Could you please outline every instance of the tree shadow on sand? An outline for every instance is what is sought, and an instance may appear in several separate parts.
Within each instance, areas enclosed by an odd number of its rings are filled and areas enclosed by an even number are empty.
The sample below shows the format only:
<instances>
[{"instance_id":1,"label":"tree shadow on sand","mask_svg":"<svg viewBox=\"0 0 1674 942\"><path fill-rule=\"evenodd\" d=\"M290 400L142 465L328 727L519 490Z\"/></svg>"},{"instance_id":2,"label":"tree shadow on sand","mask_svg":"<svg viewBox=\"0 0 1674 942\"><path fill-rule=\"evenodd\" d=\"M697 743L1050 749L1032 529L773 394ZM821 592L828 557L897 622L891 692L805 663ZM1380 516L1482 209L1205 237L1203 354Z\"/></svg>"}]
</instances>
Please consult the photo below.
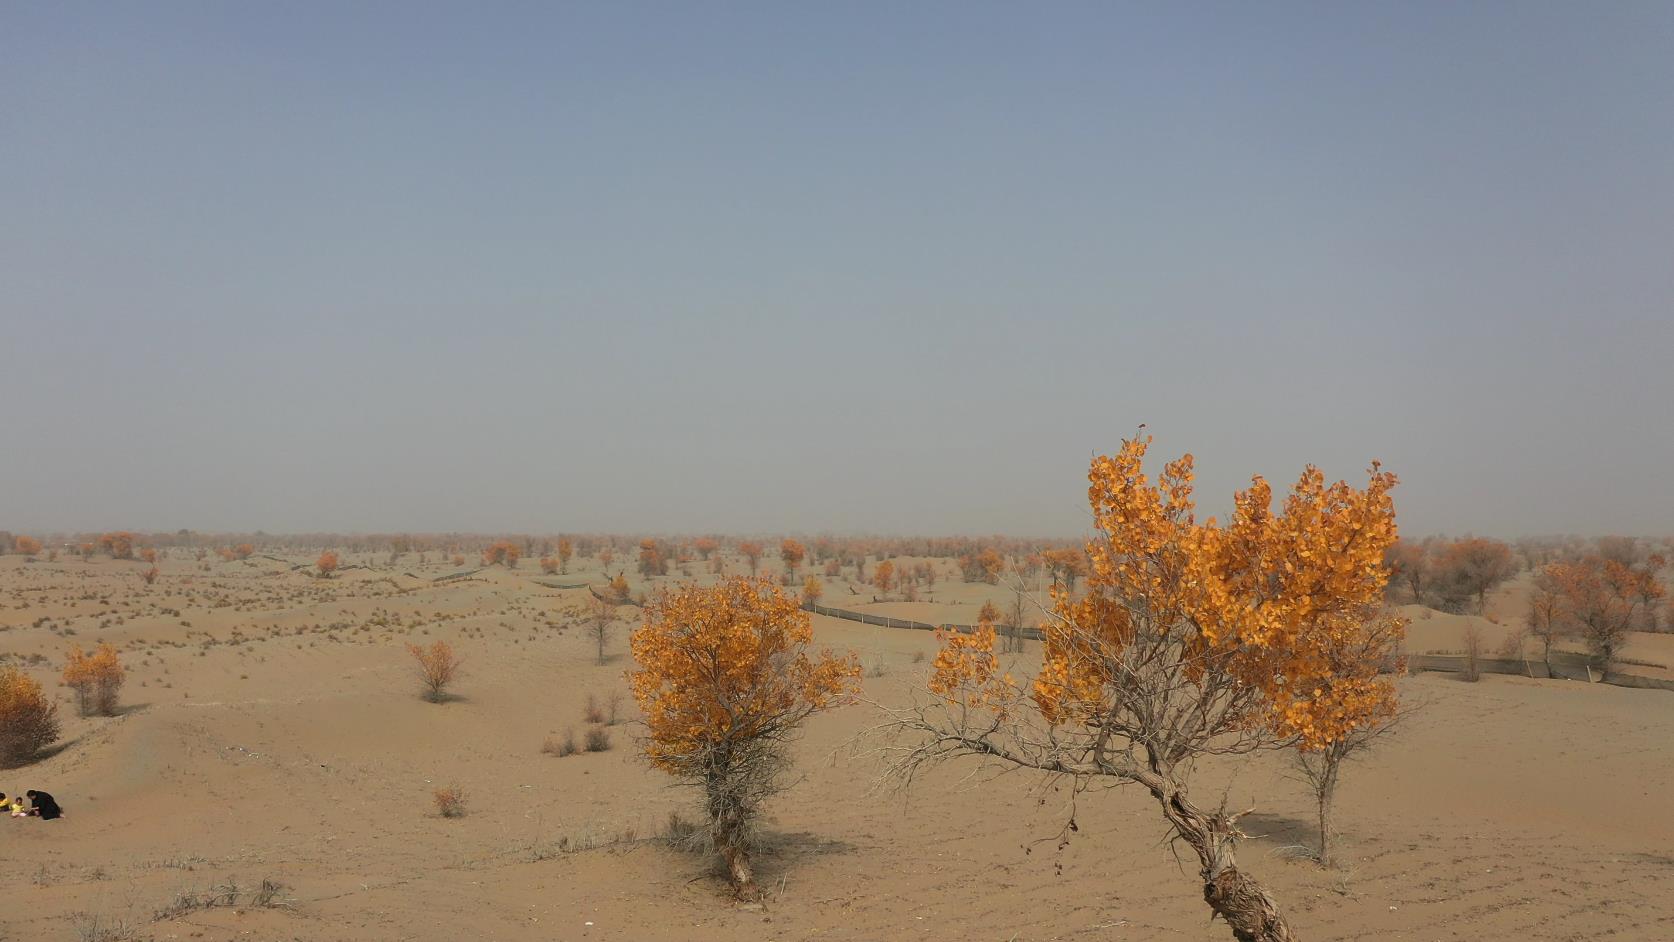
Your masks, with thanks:
<instances>
[{"instance_id":1,"label":"tree shadow on sand","mask_svg":"<svg viewBox=\"0 0 1674 942\"><path fill-rule=\"evenodd\" d=\"M83 737L78 737L58 742L37 751L35 755L21 762L0 764L0 770L8 771L27 768L36 765L54 757L70 749L80 743Z\"/></svg>"}]
</instances>

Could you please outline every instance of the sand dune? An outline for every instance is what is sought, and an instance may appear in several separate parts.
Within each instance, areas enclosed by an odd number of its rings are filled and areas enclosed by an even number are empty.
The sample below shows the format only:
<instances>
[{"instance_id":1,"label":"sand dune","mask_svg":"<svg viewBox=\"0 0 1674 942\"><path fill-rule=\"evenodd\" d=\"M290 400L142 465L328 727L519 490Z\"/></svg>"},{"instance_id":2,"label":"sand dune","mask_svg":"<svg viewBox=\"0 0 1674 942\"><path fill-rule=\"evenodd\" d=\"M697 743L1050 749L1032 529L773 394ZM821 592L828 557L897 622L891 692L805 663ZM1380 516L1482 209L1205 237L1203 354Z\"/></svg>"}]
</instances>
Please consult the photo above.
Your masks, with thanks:
<instances>
[{"instance_id":1,"label":"sand dune","mask_svg":"<svg viewBox=\"0 0 1674 942\"><path fill-rule=\"evenodd\" d=\"M631 724L613 727L614 750L559 759L541 753L544 738L580 724L586 696L624 692L625 624L602 667L577 622L587 591L544 588L533 566L435 584L452 566L369 567L326 581L266 560L211 565L167 559L157 586L143 586L134 565L106 560L26 564L1 559L3 649L24 662L63 699L66 746L39 764L0 773L0 789L47 788L67 807L63 822L1 822L0 865L14 879L0 911L0 938L77 939L95 917L156 939L851 939L1221 939L1225 927L1206 925L1190 867L1176 864L1147 797L1123 790L1080 796L1074 839L1058 847L1070 796L1029 777L1005 776L974 789L967 766L944 767L908 794L869 795L878 767L853 745L876 716L862 705L817 718L798 750L805 779L775 804L761 881L772 889L762 910L733 907L705 858L682 854L654 839L668 816L691 800L635 757ZM1339 805L1343 870L1322 872L1291 849L1312 840L1308 800L1278 755L1208 767L1205 784L1231 779L1230 802L1256 805L1241 858L1275 889L1307 939L1659 939L1674 936L1674 825L1661 785L1674 777L1674 694L1496 676L1475 685L1423 674L1400 681L1404 698L1421 706L1398 736L1349 773ZM867 697L896 703L923 670L933 637L817 617L817 641L861 653ZM118 644L131 671L123 716L76 718L56 673L65 646L99 640ZM437 706L420 700L404 643L447 638L468 660L457 701ZM965 620L985 598L1008 602L1006 589L953 582L938 586L937 603L885 603L869 609L929 620ZM1463 615L1415 617L1410 650L1456 648ZM173 901L237 881L243 905L163 915ZM430 791L450 782L466 789L470 814L450 821L433 813ZM250 891L266 878L284 885L279 907L250 907ZM1498 598L1488 613L1504 622L1516 602ZM584 568L559 580L603 580Z\"/></svg>"}]
</instances>

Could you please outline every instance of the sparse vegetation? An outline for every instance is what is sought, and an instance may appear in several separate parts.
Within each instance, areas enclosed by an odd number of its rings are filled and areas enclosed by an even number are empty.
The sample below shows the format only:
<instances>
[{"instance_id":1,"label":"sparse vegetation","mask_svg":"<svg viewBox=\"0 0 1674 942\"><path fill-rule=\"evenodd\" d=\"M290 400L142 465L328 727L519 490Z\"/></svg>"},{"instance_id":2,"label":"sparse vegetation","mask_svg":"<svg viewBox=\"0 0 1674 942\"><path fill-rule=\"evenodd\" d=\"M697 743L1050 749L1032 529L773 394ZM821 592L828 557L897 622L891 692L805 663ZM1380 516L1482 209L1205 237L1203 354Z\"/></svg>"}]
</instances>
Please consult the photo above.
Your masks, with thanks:
<instances>
[{"instance_id":1,"label":"sparse vegetation","mask_svg":"<svg viewBox=\"0 0 1674 942\"><path fill-rule=\"evenodd\" d=\"M427 647L411 644L406 647L417 663L419 676L425 689L425 698L434 703L445 702L447 689L456 680L463 662L446 641L438 640Z\"/></svg>"},{"instance_id":2,"label":"sparse vegetation","mask_svg":"<svg viewBox=\"0 0 1674 942\"><path fill-rule=\"evenodd\" d=\"M436 788L433 793L433 803L438 814L445 818L457 818L462 817L466 814L467 808L466 796L462 788L457 784Z\"/></svg>"}]
</instances>

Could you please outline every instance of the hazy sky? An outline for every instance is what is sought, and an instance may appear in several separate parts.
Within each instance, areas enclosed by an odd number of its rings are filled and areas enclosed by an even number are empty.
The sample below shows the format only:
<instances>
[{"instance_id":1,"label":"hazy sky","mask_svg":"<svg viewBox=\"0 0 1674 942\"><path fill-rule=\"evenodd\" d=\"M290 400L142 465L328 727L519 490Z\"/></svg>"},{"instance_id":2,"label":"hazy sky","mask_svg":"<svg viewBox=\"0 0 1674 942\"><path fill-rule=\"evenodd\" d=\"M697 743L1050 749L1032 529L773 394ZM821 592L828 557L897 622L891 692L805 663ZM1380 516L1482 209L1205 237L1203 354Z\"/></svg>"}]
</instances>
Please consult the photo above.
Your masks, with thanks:
<instances>
[{"instance_id":1,"label":"hazy sky","mask_svg":"<svg viewBox=\"0 0 1674 942\"><path fill-rule=\"evenodd\" d=\"M0 3L0 528L996 532L1070 535L1085 527L1085 465L1145 421L1161 458L1194 451L1206 511L1257 471L1288 484L1307 461L1356 480L1374 456L1402 476L1396 504L1406 533L1674 532L1674 3L1145 4L492 4Z\"/></svg>"}]
</instances>

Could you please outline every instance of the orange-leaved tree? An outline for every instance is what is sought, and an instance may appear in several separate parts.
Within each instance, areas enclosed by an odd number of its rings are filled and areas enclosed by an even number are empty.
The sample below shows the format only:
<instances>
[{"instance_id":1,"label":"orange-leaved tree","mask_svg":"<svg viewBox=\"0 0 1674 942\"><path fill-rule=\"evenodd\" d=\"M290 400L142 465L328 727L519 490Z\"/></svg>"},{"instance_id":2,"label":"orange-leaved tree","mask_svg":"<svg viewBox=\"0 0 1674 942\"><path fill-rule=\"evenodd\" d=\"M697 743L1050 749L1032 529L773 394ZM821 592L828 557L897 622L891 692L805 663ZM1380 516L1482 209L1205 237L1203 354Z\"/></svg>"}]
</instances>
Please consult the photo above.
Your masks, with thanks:
<instances>
[{"instance_id":1,"label":"orange-leaved tree","mask_svg":"<svg viewBox=\"0 0 1674 942\"><path fill-rule=\"evenodd\" d=\"M26 556L34 556L42 550L42 544L38 539L24 534L16 538L14 546L17 553Z\"/></svg>"},{"instance_id":2,"label":"orange-leaved tree","mask_svg":"<svg viewBox=\"0 0 1674 942\"><path fill-rule=\"evenodd\" d=\"M59 728L56 704L45 696L39 683L14 665L0 666L0 767L12 767L32 761L40 751L58 740Z\"/></svg>"},{"instance_id":3,"label":"orange-leaved tree","mask_svg":"<svg viewBox=\"0 0 1674 942\"><path fill-rule=\"evenodd\" d=\"M1343 764L1369 750L1376 742L1394 729L1399 715L1393 683L1381 675L1402 672L1405 663L1400 654L1407 624L1405 619L1369 606L1362 613L1344 613L1330 629L1338 639L1324 650L1330 664L1327 672L1333 684L1354 684L1364 695L1339 701L1340 714L1331 717L1336 730L1330 737L1297 737L1296 766L1315 799L1320 846L1316 859L1323 868L1331 866L1332 811Z\"/></svg>"},{"instance_id":4,"label":"orange-leaved tree","mask_svg":"<svg viewBox=\"0 0 1674 942\"><path fill-rule=\"evenodd\" d=\"M557 555L560 570L567 572L567 566L574 553L574 541L567 537L560 537L557 542Z\"/></svg>"},{"instance_id":5,"label":"orange-leaved tree","mask_svg":"<svg viewBox=\"0 0 1674 942\"><path fill-rule=\"evenodd\" d=\"M63 676L64 683L75 691L79 712L84 716L95 714L115 715L119 701L119 691L125 681L125 672L114 647L107 643L101 643L92 655L87 654L78 646L73 646L69 652Z\"/></svg>"},{"instance_id":6,"label":"orange-leaved tree","mask_svg":"<svg viewBox=\"0 0 1674 942\"><path fill-rule=\"evenodd\" d=\"M508 540L500 540L485 548L482 553L483 562L485 566L501 564L508 568L516 568L517 564L522 552L520 547L515 543Z\"/></svg>"},{"instance_id":7,"label":"orange-leaved tree","mask_svg":"<svg viewBox=\"0 0 1674 942\"><path fill-rule=\"evenodd\" d=\"M339 568L339 558L337 552L330 550L325 550L318 558L316 562L316 568L320 578L329 578Z\"/></svg>"},{"instance_id":8,"label":"orange-leaved tree","mask_svg":"<svg viewBox=\"0 0 1674 942\"><path fill-rule=\"evenodd\" d=\"M135 535L127 530L102 534L99 538L99 544L112 558L121 559L127 559L132 558Z\"/></svg>"},{"instance_id":9,"label":"orange-leaved tree","mask_svg":"<svg viewBox=\"0 0 1674 942\"><path fill-rule=\"evenodd\" d=\"M1195 518L1190 455L1169 464L1154 484L1142 470L1149 437L1126 440L1117 455L1096 457L1089 472L1089 498L1097 533L1087 546L1086 592L1077 598L1059 584L1044 632L1042 668L1029 688L1000 670L992 627L947 636L929 681L929 699L895 712L894 772L907 782L925 764L966 755L1088 781L1107 779L1137 784L1154 798L1173 835L1197 853L1205 901L1241 941L1278 942L1295 938L1270 893L1236 864L1239 814L1198 804L1190 796L1191 771L1200 757L1290 745L1323 746L1346 734L1392 692L1375 677L1338 673L1335 654L1358 634L1353 617L1380 599L1386 580L1384 551L1397 535L1390 491L1396 479L1374 463L1365 489L1326 483L1318 469L1307 468L1278 512L1273 512L1271 487L1258 476L1237 498L1225 524Z\"/></svg>"},{"instance_id":10,"label":"orange-leaved tree","mask_svg":"<svg viewBox=\"0 0 1674 942\"><path fill-rule=\"evenodd\" d=\"M887 559L878 563L874 568L872 579L872 584L885 594L889 593L895 585L895 567L893 561Z\"/></svg>"},{"instance_id":11,"label":"orange-leaved tree","mask_svg":"<svg viewBox=\"0 0 1674 942\"><path fill-rule=\"evenodd\" d=\"M753 541L743 541L738 544L738 552L747 559L750 567L750 575L755 575L762 555L764 551L761 543Z\"/></svg>"},{"instance_id":12,"label":"orange-leaved tree","mask_svg":"<svg viewBox=\"0 0 1674 942\"><path fill-rule=\"evenodd\" d=\"M1599 664L1602 674L1608 677L1621 650L1626 644L1641 605L1649 606L1665 594L1656 576L1666 563L1663 557L1654 554L1640 564L1631 564L1598 555L1591 555L1575 561L1551 564L1544 572L1557 584L1564 623L1585 642Z\"/></svg>"},{"instance_id":13,"label":"orange-leaved tree","mask_svg":"<svg viewBox=\"0 0 1674 942\"><path fill-rule=\"evenodd\" d=\"M780 556L789 577L794 578L806 555L806 550L803 544L796 540L787 538L782 541L780 549Z\"/></svg>"},{"instance_id":14,"label":"orange-leaved tree","mask_svg":"<svg viewBox=\"0 0 1674 942\"><path fill-rule=\"evenodd\" d=\"M632 633L630 645L637 666L630 676L631 688L647 724L646 754L653 766L703 790L709 839L725 863L733 889L742 899L756 896L751 858L761 804L786 787L787 745L810 714L847 701L858 691L859 665L852 657L808 653L811 622L796 600L766 581L736 578L708 587L687 585L662 593L646 606L643 624Z\"/></svg>"}]
</instances>

